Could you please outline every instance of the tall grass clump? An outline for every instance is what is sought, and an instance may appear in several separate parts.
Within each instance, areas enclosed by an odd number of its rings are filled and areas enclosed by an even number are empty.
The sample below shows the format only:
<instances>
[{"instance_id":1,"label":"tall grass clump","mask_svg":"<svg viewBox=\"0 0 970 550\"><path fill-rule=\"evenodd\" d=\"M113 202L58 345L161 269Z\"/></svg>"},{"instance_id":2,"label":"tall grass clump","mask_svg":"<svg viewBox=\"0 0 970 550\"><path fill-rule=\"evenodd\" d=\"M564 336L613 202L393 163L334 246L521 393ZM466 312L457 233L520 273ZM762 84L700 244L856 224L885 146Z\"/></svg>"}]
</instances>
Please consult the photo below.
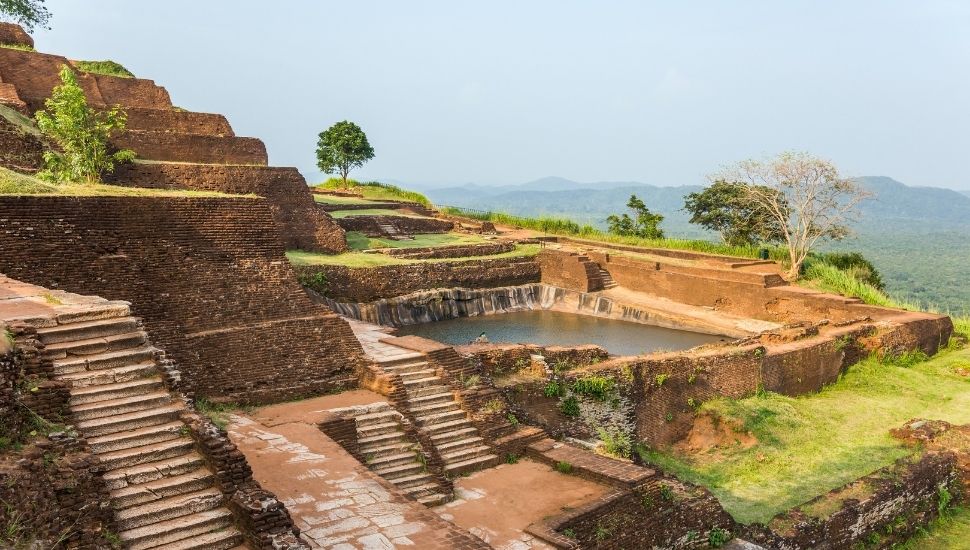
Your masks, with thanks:
<instances>
[{"instance_id":1,"label":"tall grass clump","mask_svg":"<svg viewBox=\"0 0 970 550\"><path fill-rule=\"evenodd\" d=\"M433 204L427 197L420 193L403 189L397 186L374 181L368 182L360 182L351 179L347 179L347 188L343 187L343 181L339 178L330 178L318 186L324 189L348 189L359 192L364 198L374 200L397 200L417 203L430 208Z\"/></svg>"},{"instance_id":2,"label":"tall grass clump","mask_svg":"<svg viewBox=\"0 0 970 550\"><path fill-rule=\"evenodd\" d=\"M897 307L901 305L874 286L859 279L851 271L840 269L833 265L823 262L813 262L805 270L804 279L821 290L838 293L847 296L858 298L871 305L890 307Z\"/></svg>"}]
</instances>

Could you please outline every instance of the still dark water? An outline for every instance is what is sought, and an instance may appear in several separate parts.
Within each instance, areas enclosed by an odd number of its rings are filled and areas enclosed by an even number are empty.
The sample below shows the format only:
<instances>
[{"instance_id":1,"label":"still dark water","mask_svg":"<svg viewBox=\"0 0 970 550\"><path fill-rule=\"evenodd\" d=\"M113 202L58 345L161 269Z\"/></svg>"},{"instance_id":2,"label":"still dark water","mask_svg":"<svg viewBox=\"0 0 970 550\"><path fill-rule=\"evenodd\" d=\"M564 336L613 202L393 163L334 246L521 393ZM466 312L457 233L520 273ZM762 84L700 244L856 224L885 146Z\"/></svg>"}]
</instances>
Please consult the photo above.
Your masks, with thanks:
<instances>
[{"instance_id":1,"label":"still dark water","mask_svg":"<svg viewBox=\"0 0 970 550\"><path fill-rule=\"evenodd\" d=\"M719 336L576 314L553 311L537 310L483 316L467 317L400 327L397 335L417 335L453 345L468 344L484 332L491 343L533 343L541 345L569 345L596 344L616 355L634 355L660 350L674 351L728 339Z\"/></svg>"}]
</instances>

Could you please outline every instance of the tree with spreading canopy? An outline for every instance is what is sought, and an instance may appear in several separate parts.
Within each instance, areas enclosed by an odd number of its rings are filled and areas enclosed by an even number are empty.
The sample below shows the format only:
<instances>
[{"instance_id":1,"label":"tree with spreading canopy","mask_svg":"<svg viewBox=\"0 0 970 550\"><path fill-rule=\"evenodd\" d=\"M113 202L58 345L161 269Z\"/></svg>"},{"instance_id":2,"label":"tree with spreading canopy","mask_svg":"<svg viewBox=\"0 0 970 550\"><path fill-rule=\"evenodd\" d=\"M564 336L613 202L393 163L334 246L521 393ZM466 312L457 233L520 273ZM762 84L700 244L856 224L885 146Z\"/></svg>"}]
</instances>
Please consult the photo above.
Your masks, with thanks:
<instances>
[{"instance_id":1,"label":"tree with spreading canopy","mask_svg":"<svg viewBox=\"0 0 970 550\"><path fill-rule=\"evenodd\" d=\"M746 183L717 180L702 191L689 194L685 197L685 209L693 216L688 221L719 233L725 243L734 246L754 245L760 242L767 243L781 243L785 237L778 221L767 208L757 201L750 200ZM783 203L785 197L779 197L779 201ZM772 191L763 189L766 194Z\"/></svg>"},{"instance_id":2,"label":"tree with spreading canopy","mask_svg":"<svg viewBox=\"0 0 970 550\"><path fill-rule=\"evenodd\" d=\"M319 138L317 152L318 166L324 173L331 174L336 173L340 175L344 187L346 187L350 169L359 167L374 157L374 150L369 143L366 135L360 127L354 123L346 120L334 124L330 128L319 134Z\"/></svg>"},{"instance_id":3,"label":"tree with spreading canopy","mask_svg":"<svg viewBox=\"0 0 970 550\"><path fill-rule=\"evenodd\" d=\"M645 203L634 194L630 198L626 206L634 213L632 217L626 213L619 215L610 215L607 219L609 233L624 236L631 236L652 239L664 239L664 234L659 225L665 217L661 214L652 212L646 207Z\"/></svg>"},{"instance_id":4,"label":"tree with spreading canopy","mask_svg":"<svg viewBox=\"0 0 970 550\"><path fill-rule=\"evenodd\" d=\"M100 182L102 173L113 171L116 163L132 161L135 155L131 150L110 151L108 141L113 132L124 130L126 123L126 115L118 106L100 112L90 107L73 71L65 64L59 72L61 84L54 88L51 95L45 102L45 110L38 111L35 116L40 131L57 144L57 148L44 153L45 169L37 176L53 182L78 182L95 183Z\"/></svg>"},{"instance_id":5,"label":"tree with spreading canopy","mask_svg":"<svg viewBox=\"0 0 970 550\"><path fill-rule=\"evenodd\" d=\"M46 28L51 16L50 12L44 6L44 0L0 0L0 16L11 19L23 26L26 31L30 32L36 27Z\"/></svg>"},{"instance_id":6,"label":"tree with spreading canopy","mask_svg":"<svg viewBox=\"0 0 970 550\"><path fill-rule=\"evenodd\" d=\"M842 176L835 164L803 152L785 152L774 158L763 160L747 160L725 168L710 177L713 182L728 181L743 184L744 198L766 214L781 232L781 241L787 247L789 259L788 279L798 278L803 263L815 246L825 240L841 240L850 233L850 224L858 218L858 205L873 195L853 180Z\"/></svg>"}]
</instances>

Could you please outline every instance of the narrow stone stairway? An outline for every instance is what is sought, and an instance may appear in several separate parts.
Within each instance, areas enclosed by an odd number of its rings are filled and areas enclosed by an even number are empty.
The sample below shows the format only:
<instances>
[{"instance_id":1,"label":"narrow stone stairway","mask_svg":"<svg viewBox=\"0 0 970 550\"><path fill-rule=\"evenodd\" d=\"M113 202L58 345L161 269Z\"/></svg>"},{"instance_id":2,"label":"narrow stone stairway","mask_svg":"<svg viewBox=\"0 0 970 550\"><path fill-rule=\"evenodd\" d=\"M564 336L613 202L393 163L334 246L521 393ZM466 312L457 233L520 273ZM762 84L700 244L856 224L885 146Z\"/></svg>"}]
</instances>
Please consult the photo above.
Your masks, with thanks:
<instances>
[{"instance_id":1,"label":"narrow stone stairway","mask_svg":"<svg viewBox=\"0 0 970 550\"><path fill-rule=\"evenodd\" d=\"M408 437L402 425L403 415L389 405L385 404L377 408L355 417L359 448L369 468L396 486L404 494L429 507L444 503L450 499L449 490L443 487L427 469L421 453L421 445Z\"/></svg>"},{"instance_id":2,"label":"narrow stone stairway","mask_svg":"<svg viewBox=\"0 0 970 550\"><path fill-rule=\"evenodd\" d=\"M497 465L499 458L486 443L470 420L447 383L435 374L435 370L421 357L390 360L379 364L387 371L400 375L407 392L407 400L409 411L416 420L417 428L428 434L445 465L444 474L452 476Z\"/></svg>"},{"instance_id":3,"label":"narrow stone stairway","mask_svg":"<svg viewBox=\"0 0 970 550\"><path fill-rule=\"evenodd\" d=\"M38 328L39 339L45 344L45 353L53 361L55 379L67 381L71 387L70 404L78 429L107 468L104 478L110 490L119 536L125 547L134 550L225 550L243 545L243 536L233 525L233 518L218 487L213 473L208 469L180 417L184 407L165 387L155 360L156 349L151 346L139 320L129 315L128 308L115 306L72 315L55 326Z\"/></svg>"},{"instance_id":4,"label":"narrow stone stairway","mask_svg":"<svg viewBox=\"0 0 970 550\"><path fill-rule=\"evenodd\" d=\"M377 224L380 230L387 235L387 238L394 240L414 240L413 236L402 231L390 220L386 220L384 221L378 221Z\"/></svg>"},{"instance_id":5,"label":"narrow stone stairway","mask_svg":"<svg viewBox=\"0 0 970 550\"><path fill-rule=\"evenodd\" d=\"M617 287L618 285L613 278L609 271L599 266L599 277L601 284L602 290L608 290Z\"/></svg>"}]
</instances>

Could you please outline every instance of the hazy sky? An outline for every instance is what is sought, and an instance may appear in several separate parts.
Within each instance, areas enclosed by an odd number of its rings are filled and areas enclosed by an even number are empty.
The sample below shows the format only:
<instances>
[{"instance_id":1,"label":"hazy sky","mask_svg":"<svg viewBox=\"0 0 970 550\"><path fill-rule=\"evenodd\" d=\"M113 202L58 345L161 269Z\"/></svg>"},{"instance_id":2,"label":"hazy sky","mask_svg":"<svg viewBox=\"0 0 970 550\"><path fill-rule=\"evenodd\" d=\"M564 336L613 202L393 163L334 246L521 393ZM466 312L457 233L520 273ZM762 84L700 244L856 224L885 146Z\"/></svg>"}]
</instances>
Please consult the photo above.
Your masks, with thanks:
<instances>
[{"instance_id":1,"label":"hazy sky","mask_svg":"<svg viewBox=\"0 0 970 550\"><path fill-rule=\"evenodd\" d=\"M517 183L553 174L580 181L634 180L661 185L696 184L723 163L799 148L833 159L848 175L888 175L909 184L970 188L970 3L964 0L782 1L487 1L328 1L168 0L161 2L122 0L47 0L54 29L34 32L38 49L80 59L113 59L166 87L178 107L226 114L238 134L261 137L267 144L272 165L295 165L314 180L316 134L334 122L348 118L364 127L378 156L355 176L430 183Z\"/></svg>"}]
</instances>

